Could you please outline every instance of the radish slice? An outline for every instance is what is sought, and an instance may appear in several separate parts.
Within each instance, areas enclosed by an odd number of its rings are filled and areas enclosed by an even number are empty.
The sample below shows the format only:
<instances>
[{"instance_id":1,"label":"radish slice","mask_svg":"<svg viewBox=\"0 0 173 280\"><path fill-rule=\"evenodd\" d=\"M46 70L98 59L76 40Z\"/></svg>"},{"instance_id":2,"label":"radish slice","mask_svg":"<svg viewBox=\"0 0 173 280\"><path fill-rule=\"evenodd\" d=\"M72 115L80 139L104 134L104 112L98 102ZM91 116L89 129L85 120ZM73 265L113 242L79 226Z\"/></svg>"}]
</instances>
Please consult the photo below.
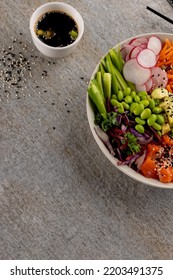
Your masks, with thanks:
<instances>
[{"instance_id":1,"label":"radish slice","mask_svg":"<svg viewBox=\"0 0 173 280\"><path fill-rule=\"evenodd\" d=\"M127 62L130 58L130 54L128 53L125 57L125 62Z\"/></svg>"},{"instance_id":2,"label":"radish slice","mask_svg":"<svg viewBox=\"0 0 173 280\"><path fill-rule=\"evenodd\" d=\"M151 75L151 70L147 68L141 67L137 61L136 59L130 59L124 64L123 71L124 78L128 81L131 81L132 83L141 85L147 82Z\"/></svg>"},{"instance_id":3,"label":"radish slice","mask_svg":"<svg viewBox=\"0 0 173 280\"><path fill-rule=\"evenodd\" d=\"M156 55L158 55L160 53L162 46L162 44L159 38L155 36L151 36L149 39L147 46L147 48L153 50Z\"/></svg>"},{"instance_id":4,"label":"radish slice","mask_svg":"<svg viewBox=\"0 0 173 280\"><path fill-rule=\"evenodd\" d=\"M138 54L142 51L142 48L140 47L134 47L131 51L129 55L131 59L132 58L136 58Z\"/></svg>"},{"instance_id":5,"label":"radish slice","mask_svg":"<svg viewBox=\"0 0 173 280\"><path fill-rule=\"evenodd\" d=\"M150 92L151 88L152 90L153 84L153 80L154 79L150 78L149 79L145 84L147 93L148 92Z\"/></svg>"},{"instance_id":6,"label":"radish slice","mask_svg":"<svg viewBox=\"0 0 173 280\"><path fill-rule=\"evenodd\" d=\"M140 46L142 44L147 44L148 43L148 39L144 37L140 37L142 38L136 38L132 39L129 43L129 45L138 46Z\"/></svg>"},{"instance_id":7,"label":"radish slice","mask_svg":"<svg viewBox=\"0 0 173 280\"><path fill-rule=\"evenodd\" d=\"M123 58L124 59L126 55L130 53L130 52L134 47L135 46L131 46L129 44L122 46L122 47L120 51L120 52Z\"/></svg>"},{"instance_id":8,"label":"radish slice","mask_svg":"<svg viewBox=\"0 0 173 280\"><path fill-rule=\"evenodd\" d=\"M149 49L145 49L143 50L138 54L137 58L137 62L138 62L140 66L147 68L150 68L155 66L157 62L156 56L154 52L151 50Z\"/></svg>"},{"instance_id":9,"label":"radish slice","mask_svg":"<svg viewBox=\"0 0 173 280\"><path fill-rule=\"evenodd\" d=\"M136 84L135 86L136 88L137 93L138 92L142 91L146 91L147 89L146 90L146 85L145 84L141 85Z\"/></svg>"},{"instance_id":10,"label":"radish slice","mask_svg":"<svg viewBox=\"0 0 173 280\"><path fill-rule=\"evenodd\" d=\"M162 87L160 88L165 88L168 82L168 77L166 71L161 69L160 67L153 67L151 70L151 76L153 80L153 84L152 89L153 90L156 88Z\"/></svg>"}]
</instances>

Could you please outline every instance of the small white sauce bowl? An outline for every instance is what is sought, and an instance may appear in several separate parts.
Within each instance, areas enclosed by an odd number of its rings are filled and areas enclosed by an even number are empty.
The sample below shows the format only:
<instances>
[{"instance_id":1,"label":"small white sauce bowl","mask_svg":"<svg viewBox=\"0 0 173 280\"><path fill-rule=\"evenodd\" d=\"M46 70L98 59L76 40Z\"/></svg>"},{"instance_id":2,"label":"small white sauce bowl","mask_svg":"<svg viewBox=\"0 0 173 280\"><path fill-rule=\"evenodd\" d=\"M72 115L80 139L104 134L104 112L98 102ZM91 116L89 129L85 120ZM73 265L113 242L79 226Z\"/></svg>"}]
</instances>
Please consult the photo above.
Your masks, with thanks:
<instances>
[{"instance_id":1,"label":"small white sauce bowl","mask_svg":"<svg viewBox=\"0 0 173 280\"><path fill-rule=\"evenodd\" d=\"M50 57L56 58L60 58L68 55L74 51L79 43L83 35L84 31L84 22L79 12L73 7L65 3L61 2L51 2L44 4L39 7L35 10L31 16L30 21L30 30L32 38L33 41L37 49L44 55ZM40 40L36 34L36 25L38 21L39 18L46 13L51 11L57 11L65 13L71 17L72 18L73 18L77 25L78 31L78 36L74 42L69 45L62 47L55 47L49 46Z\"/></svg>"}]
</instances>

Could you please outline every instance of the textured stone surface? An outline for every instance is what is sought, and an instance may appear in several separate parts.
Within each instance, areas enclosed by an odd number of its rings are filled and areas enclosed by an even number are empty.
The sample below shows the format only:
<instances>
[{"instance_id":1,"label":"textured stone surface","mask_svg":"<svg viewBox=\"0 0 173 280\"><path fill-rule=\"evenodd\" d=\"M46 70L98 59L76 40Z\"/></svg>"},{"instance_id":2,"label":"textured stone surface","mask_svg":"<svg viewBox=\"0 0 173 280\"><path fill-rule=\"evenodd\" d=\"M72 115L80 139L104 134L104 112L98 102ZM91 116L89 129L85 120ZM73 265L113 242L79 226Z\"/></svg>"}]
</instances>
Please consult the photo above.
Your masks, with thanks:
<instances>
[{"instance_id":1,"label":"textured stone surface","mask_svg":"<svg viewBox=\"0 0 173 280\"><path fill-rule=\"evenodd\" d=\"M165 0L149 1L135 0L128 2L124 0L96 1L86 1L82 0L64 1L76 7L83 17L85 24L85 31L84 36L77 50L71 55L63 59L53 60L42 56L33 46L29 31L29 19L33 10L45 1L31 0L16 1L8 0L2 0L0 6L0 29L1 37L0 54L2 59L2 49L12 45L17 56L20 52L30 61L32 78L27 70L22 78L22 87L17 94L15 87L11 88L8 94L3 87L4 82L0 79L0 92L1 96L0 107L0 259L137 259L173 259L173 191L149 187L136 182L120 172L106 159L95 142L90 131L86 115L86 94L87 84L94 69L99 60L109 49L120 41L137 34L149 32L172 32L172 25L159 18L145 9L147 4L171 18L173 10ZM42 75L45 69L47 76Z\"/></svg>"}]
</instances>

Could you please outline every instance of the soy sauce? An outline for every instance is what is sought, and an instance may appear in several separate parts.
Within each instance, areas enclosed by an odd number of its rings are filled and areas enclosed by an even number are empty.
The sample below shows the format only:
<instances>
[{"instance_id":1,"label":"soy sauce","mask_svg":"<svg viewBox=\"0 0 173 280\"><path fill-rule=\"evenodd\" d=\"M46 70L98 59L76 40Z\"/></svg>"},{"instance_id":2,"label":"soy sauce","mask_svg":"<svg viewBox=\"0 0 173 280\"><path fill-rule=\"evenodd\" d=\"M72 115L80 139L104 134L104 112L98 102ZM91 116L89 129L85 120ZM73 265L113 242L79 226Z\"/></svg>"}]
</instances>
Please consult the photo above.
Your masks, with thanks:
<instances>
[{"instance_id":1,"label":"soy sauce","mask_svg":"<svg viewBox=\"0 0 173 280\"><path fill-rule=\"evenodd\" d=\"M68 45L72 43L76 40L78 32L77 28L77 24L75 23L74 19L67 14L59 11L50 11L41 16L36 24L36 33L39 39L46 44L53 47L63 47Z\"/></svg>"}]
</instances>

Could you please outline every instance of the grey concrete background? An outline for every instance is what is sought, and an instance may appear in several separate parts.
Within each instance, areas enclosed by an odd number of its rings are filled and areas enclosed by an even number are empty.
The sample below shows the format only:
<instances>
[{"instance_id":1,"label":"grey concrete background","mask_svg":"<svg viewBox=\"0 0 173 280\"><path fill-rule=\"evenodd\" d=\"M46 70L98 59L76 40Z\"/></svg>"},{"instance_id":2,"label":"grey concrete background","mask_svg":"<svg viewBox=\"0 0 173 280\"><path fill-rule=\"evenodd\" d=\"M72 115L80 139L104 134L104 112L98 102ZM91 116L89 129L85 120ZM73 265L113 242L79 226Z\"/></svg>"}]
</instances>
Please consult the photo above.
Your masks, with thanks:
<instances>
[{"instance_id":1,"label":"grey concrete background","mask_svg":"<svg viewBox=\"0 0 173 280\"><path fill-rule=\"evenodd\" d=\"M173 26L145 9L148 5L173 19L173 10L166 1L160 0L153 1L145 0L132 1L120 0L91 0L87 1L81 0L65 1L79 10L85 22L85 31L84 36L77 50L71 55L63 59L53 60L42 56L33 46L29 31L29 19L34 9L47 1L30 0L1 0L0 7L0 54L2 59L4 54L3 50L13 46L16 56L21 52L29 61L31 68L32 78L27 70L22 78L22 87L17 94L15 86L5 92L6 83L0 78L0 241L0 259L173 259L173 191L154 188L136 182L120 172L109 162L101 152L90 132L86 114L86 92L89 79L98 61L108 50L119 42L134 35L149 32L172 32ZM3 65L1 60L0 72L2 77ZM47 71L47 76L43 75L43 70Z\"/></svg>"}]
</instances>

